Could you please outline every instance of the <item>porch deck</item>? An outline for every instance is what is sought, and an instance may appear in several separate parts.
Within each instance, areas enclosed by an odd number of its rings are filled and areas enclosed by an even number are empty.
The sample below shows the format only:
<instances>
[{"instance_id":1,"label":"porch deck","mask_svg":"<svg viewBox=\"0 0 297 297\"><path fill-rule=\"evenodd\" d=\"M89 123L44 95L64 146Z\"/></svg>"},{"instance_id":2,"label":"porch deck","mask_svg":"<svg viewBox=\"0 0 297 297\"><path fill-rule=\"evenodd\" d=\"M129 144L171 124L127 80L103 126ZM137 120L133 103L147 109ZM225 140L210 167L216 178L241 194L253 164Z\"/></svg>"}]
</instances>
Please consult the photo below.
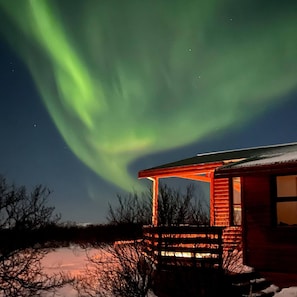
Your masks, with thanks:
<instances>
[{"instance_id":1,"label":"porch deck","mask_svg":"<svg viewBox=\"0 0 297 297\"><path fill-rule=\"evenodd\" d=\"M237 247L241 240L240 233L240 228L228 228L213 226L196 226L183 225L179 226L143 226L143 233L145 245L145 254L156 264L158 268L162 268L170 266L188 266L206 268L212 268L223 269L223 254L225 251L229 251Z\"/></svg>"}]
</instances>

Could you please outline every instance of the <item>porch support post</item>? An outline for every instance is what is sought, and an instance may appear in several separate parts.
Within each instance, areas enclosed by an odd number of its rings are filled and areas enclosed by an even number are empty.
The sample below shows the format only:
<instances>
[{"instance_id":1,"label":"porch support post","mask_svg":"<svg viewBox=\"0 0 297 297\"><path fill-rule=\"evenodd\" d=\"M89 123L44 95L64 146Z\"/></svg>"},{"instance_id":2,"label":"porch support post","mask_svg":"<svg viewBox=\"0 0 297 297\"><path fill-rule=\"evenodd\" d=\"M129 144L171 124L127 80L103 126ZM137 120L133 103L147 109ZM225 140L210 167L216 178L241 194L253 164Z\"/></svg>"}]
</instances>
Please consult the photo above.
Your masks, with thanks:
<instances>
[{"instance_id":1,"label":"porch support post","mask_svg":"<svg viewBox=\"0 0 297 297\"><path fill-rule=\"evenodd\" d=\"M153 183L153 187L152 208L152 225L154 226L158 226L158 197L159 183L159 179L157 177L153 177L155 178L152 178Z\"/></svg>"},{"instance_id":2,"label":"porch support post","mask_svg":"<svg viewBox=\"0 0 297 297\"><path fill-rule=\"evenodd\" d=\"M215 221L215 205L214 188L214 174L213 170L210 174L210 225L213 226L214 226L216 222Z\"/></svg>"}]
</instances>

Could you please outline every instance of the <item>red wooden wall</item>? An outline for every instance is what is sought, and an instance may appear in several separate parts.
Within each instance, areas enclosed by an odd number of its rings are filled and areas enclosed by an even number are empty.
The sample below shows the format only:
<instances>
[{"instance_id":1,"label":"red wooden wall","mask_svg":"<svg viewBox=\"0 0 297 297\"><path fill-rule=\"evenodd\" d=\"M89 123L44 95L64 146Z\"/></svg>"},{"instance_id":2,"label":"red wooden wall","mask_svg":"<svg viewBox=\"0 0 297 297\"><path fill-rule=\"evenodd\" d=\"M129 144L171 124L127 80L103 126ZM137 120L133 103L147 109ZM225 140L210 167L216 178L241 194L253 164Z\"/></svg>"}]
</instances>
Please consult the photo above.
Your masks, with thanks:
<instances>
[{"instance_id":1,"label":"red wooden wall","mask_svg":"<svg viewBox=\"0 0 297 297\"><path fill-rule=\"evenodd\" d=\"M214 179L212 184L211 199L211 206L210 210L211 214L211 226L221 226L226 227L223 232L223 248L225 252L229 252L241 247L242 238L241 233L241 226L232 226L230 217L231 213L230 206L230 185L229 178L221 178L219 179Z\"/></svg>"},{"instance_id":2,"label":"red wooden wall","mask_svg":"<svg viewBox=\"0 0 297 297\"><path fill-rule=\"evenodd\" d=\"M211 225L214 226L229 226L230 224L230 200L229 195L230 191L229 190L229 179L227 178L223 178L219 179L214 179L213 182L213 188L211 191L211 195L210 199L211 207L210 212L210 217Z\"/></svg>"},{"instance_id":3,"label":"red wooden wall","mask_svg":"<svg viewBox=\"0 0 297 297\"><path fill-rule=\"evenodd\" d=\"M297 285L297 227L280 226L276 226L274 218L275 209L272 186L273 179L268 176L247 176L242 178L243 222L243 227L244 263L263 273L278 286Z\"/></svg>"}]
</instances>

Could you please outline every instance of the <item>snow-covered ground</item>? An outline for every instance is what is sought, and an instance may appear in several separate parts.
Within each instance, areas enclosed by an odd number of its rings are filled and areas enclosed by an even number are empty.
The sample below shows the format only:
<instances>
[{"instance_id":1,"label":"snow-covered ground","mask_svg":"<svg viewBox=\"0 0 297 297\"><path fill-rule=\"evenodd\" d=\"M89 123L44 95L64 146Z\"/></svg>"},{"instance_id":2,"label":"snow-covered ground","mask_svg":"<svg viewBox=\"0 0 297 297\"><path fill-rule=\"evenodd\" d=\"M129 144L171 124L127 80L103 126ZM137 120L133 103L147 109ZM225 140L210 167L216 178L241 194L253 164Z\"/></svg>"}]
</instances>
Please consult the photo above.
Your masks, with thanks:
<instances>
[{"instance_id":1,"label":"snow-covered ground","mask_svg":"<svg viewBox=\"0 0 297 297\"><path fill-rule=\"evenodd\" d=\"M87 256L86 251L89 254L94 254L98 253L99 249L85 249L75 245L68 248L59 248L54 251L49 253L43 260L43 264L47 273L51 274L52 273L64 272L74 276L77 276L84 272L85 267L87 263ZM275 293L273 297L297 297L297 283L295 287L285 288L280 291ZM77 297L77 292L70 286L65 286L64 288L60 289L57 296L62 297ZM267 289L275 292L277 288L274 285ZM156 296L151 293L151 297Z\"/></svg>"},{"instance_id":2,"label":"snow-covered ground","mask_svg":"<svg viewBox=\"0 0 297 297\"><path fill-rule=\"evenodd\" d=\"M76 245L65 248L59 248L54 251L47 254L42 263L45 270L49 275L57 273L62 272L66 273L72 276L79 276L84 274L86 266L88 262L87 255L90 256L100 253L100 249L90 248L86 249ZM59 289L56 296L59 297L78 297L77 292L71 285L67 285L60 289ZM150 293L149 297L158 297L151 293Z\"/></svg>"},{"instance_id":3,"label":"snow-covered ground","mask_svg":"<svg viewBox=\"0 0 297 297\"><path fill-rule=\"evenodd\" d=\"M285 288L283 289L279 292L274 295L276 297L297 297L297 286L292 286L294 287Z\"/></svg>"},{"instance_id":4,"label":"snow-covered ground","mask_svg":"<svg viewBox=\"0 0 297 297\"><path fill-rule=\"evenodd\" d=\"M71 274L75 276L79 274L83 271L85 266L87 262L86 254L87 250L75 245L68 247L59 248L54 251L47 254L43 260L43 265L47 273L51 274L52 273L57 273L62 271ZM97 252L94 248L92 252Z\"/></svg>"},{"instance_id":5,"label":"snow-covered ground","mask_svg":"<svg viewBox=\"0 0 297 297\"><path fill-rule=\"evenodd\" d=\"M68 273L73 276L76 276L83 272L85 266L87 262L86 255L86 250L81 248L77 246L72 246L68 248L59 248L54 251L47 254L43 261L43 265L45 269L46 273L51 274L62 272ZM57 297L78 297L77 292L71 285L67 285L62 288L58 290Z\"/></svg>"}]
</instances>

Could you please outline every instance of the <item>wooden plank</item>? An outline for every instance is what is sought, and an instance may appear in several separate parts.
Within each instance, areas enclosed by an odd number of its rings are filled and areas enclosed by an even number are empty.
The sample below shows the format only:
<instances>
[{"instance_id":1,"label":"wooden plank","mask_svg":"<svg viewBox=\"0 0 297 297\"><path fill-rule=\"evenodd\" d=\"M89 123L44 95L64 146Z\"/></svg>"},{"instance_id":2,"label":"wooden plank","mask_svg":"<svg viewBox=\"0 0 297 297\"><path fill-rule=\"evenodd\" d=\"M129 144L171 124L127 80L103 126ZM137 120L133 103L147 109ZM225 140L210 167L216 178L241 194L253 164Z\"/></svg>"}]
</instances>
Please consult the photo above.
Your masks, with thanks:
<instances>
[{"instance_id":1,"label":"wooden plank","mask_svg":"<svg viewBox=\"0 0 297 297\"><path fill-rule=\"evenodd\" d=\"M162 242L165 244L172 244L170 245L179 244L190 244L194 245L205 244L218 244L222 241L218 238L177 238L171 237L173 238L162 238Z\"/></svg>"},{"instance_id":2,"label":"wooden plank","mask_svg":"<svg viewBox=\"0 0 297 297\"><path fill-rule=\"evenodd\" d=\"M220 249L217 247L216 247L212 249L208 247L203 248L195 247L197 248L177 247L170 247L162 246L160 248L162 252L182 253L187 253L196 254L200 253L201 254L215 254L219 255L221 253L221 249Z\"/></svg>"},{"instance_id":3,"label":"wooden plank","mask_svg":"<svg viewBox=\"0 0 297 297\"><path fill-rule=\"evenodd\" d=\"M180 225L176 226L159 226L155 227L149 226L144 226L143 229L144 232L157 234L160 233L167 234L165 233L180 234L187 234L185 233L192 234L221 234L223 229L222 227L218 226L193 226Z\"/></svg>"}]
</instances>

